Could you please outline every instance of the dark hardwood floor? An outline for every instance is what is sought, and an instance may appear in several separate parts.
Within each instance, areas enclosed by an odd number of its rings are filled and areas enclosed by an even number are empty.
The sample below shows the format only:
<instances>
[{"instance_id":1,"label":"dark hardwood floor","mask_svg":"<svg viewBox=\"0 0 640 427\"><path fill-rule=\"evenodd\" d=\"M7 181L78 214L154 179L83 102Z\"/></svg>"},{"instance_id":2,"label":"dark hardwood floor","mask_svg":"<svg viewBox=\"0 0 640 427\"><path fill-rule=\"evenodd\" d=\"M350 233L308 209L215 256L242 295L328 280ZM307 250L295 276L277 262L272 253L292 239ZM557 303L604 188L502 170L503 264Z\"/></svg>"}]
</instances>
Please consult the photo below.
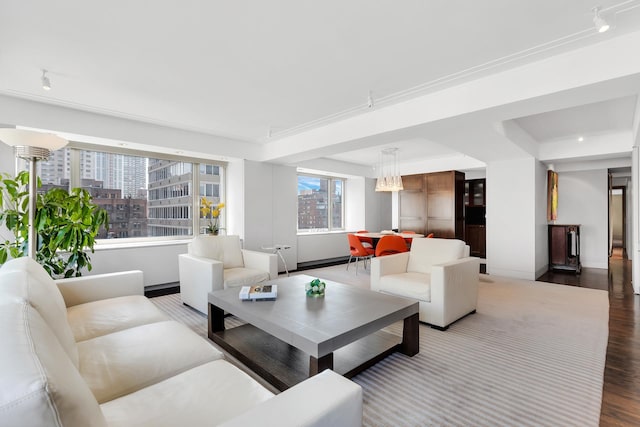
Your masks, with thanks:
<instances>
[{"instance_id":1,"label":"dark hardwood floor","mask_svg":"<svg viewBox=\"0 0 640 427\"><path fill-rule=\"evenodd\" d=\"M608 270L583 268L580 275L564 272L547 272L537 280L548 282L605 290L609 292L609 334L604 377L600 426L640 426L640 295L634 295L631 283L631 262L621 257L611 257Z\"/></svg>"}]
</instances>

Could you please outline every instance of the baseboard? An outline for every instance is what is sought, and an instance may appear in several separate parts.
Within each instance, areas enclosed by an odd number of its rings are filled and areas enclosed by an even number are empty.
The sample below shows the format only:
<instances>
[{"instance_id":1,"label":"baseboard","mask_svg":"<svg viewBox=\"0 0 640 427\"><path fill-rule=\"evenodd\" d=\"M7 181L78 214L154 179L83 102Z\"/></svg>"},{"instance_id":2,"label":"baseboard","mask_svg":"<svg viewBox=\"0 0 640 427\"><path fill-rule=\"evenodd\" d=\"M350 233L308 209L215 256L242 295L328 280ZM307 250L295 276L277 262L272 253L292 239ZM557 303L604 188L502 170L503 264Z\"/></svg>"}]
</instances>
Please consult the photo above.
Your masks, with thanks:
<instances>
[{"instance_id":1,"label":"baseboard","mask_svg":"<svg viewBox=\"0 0 640 427\"><path fill-rule=\"evenodd\" d=\"M179 282L174 282L170 283L162 284L146 286L144 289L144 295L149 298L178 293L180 292Z\"/></svg>"},{"instance_id":2,"label":"baseboard","mask_svg":"<svg viewBox=\"0 0 640 427\"><path fill-rule=\"evenodd\" d=\"M298 271L319 268L342 264L346 264L350 257L345 256L343 257L339 257L321 260L310 261L306 262L298 263L296 270L290 270L293 271Z\"/></svg>"}]
</instances>

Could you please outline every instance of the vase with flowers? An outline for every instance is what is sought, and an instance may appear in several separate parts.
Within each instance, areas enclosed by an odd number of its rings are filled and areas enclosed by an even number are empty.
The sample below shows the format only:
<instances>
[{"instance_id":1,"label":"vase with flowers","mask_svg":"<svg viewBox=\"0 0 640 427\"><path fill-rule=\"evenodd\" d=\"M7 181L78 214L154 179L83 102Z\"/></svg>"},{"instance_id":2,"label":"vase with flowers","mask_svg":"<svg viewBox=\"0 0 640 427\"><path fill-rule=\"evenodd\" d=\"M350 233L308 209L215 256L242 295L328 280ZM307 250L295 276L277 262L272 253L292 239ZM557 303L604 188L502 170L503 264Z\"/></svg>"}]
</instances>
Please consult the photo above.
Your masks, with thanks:
<instances>
[{"instance_id":1,"label":"vase with flowers","mask_svg":"<svg viewBox=\"0 0 640 427\"><path fill-rule=\"evenodd\" d=\"M217 205L203 197L202 196L200 210L202 217L208 220L206 228L206 233L213 235L218 235L219 230L223 229L219 226L219 219L221 211L225 206L223 202L217 204Z\"/></svg>"}]
</instances>

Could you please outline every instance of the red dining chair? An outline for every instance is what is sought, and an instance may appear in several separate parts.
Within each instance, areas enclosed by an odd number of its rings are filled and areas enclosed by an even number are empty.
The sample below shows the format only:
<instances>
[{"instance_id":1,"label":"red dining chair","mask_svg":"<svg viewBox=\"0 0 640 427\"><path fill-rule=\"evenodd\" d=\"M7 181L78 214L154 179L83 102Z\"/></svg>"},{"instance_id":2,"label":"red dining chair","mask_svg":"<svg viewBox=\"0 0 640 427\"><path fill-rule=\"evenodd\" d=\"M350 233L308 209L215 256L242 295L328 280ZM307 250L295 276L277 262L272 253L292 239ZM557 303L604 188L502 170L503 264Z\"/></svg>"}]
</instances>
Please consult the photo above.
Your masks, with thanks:
<instances>
[{"instance_id":1,"label":"red dining chair","mask_svg":"<svg viewBox=\"0 0 640 427\"><path fill-rule=\"evenodd\" d=\"M405 240L400 236L395 236L390 235L386 236L383 236L379 241L376 247L375 254L376 257L385 256L408 251L407 246Z\"/></svg>"},{"instance_id":2,"label":"red dining chair","mask_svg":"<svg viewBox=\"0 0 640 427\"><path fill-rule=\"evenodd\" d=\"M364 267L366 270L366 261L371 258L374 254L373 248L365 248L360 241L358 237L354 234L347 234L348 239L350 248L350 257L347 266L347 271L351 261L354 257L356 261L356 276L358 269L358 259L364 259Z\"/></svg>"},{"instance_id":3,"label":"red dining chair","mask_svg":"<svg viewBox=\"0 0 640 427\"><path fill-rule=\"evenodd\" d=\"M366 237L356 236L361 242L365 248L374 248L373 239L369 237ZM369 233L369 231L367 230L360 230L356 232L359 233Z\"/></svg>"},{"instance_id":4,"label":"red dining chair","mask_svg":"<svg viewBox=\"0 0 640 427\"><path fill-rule=\"evenodd\" d=\"M434 238L434 233L430 233L425 237L428 238Z\"/></svg>"},{"instance_id":5,"label":"red dining chair","mask_svg":"<svg viewBox=\"0 0 640 427\"><path fill-rule=\"evenodd\" d=\"M412 242L413 239L411 238L404 238L405 241L407 249L410 249ZM400 232L406 234L416 234L416 232L411 230L404 230Z\"/></svg>"}]
</instances>

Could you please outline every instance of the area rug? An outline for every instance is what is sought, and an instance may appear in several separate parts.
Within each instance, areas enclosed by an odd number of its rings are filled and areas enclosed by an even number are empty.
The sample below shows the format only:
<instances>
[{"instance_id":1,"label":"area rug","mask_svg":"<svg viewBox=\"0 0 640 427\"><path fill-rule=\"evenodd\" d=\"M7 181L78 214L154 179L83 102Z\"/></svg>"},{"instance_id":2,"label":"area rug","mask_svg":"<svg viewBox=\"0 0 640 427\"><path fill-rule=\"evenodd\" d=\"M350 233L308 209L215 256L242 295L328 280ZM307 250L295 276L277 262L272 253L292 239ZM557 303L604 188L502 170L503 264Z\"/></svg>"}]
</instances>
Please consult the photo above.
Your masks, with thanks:
<instances>
[{"instance_id":1,"label":"area rug","mask_svg":"<svg viewBox=\"0 0 640 427\"><path fill-rule=\"evenodd\" d=\"M363 387L364 397L363 425L371 426L597 426L599 422L604 367L608 334L608 294L603 291L537 282L492 277L481 279L477 312L452 325L447 331L439 331L420 324L420 352L412 358L395 353L352 379ZM205 317L180 303L179 295L175 294L151 299L162 309L206 338L207 326ZM398 323L387 329L400 335L402 325ZM239 320L231 318L228 327L240 324Z\"/></svg>"}]
</instances>

